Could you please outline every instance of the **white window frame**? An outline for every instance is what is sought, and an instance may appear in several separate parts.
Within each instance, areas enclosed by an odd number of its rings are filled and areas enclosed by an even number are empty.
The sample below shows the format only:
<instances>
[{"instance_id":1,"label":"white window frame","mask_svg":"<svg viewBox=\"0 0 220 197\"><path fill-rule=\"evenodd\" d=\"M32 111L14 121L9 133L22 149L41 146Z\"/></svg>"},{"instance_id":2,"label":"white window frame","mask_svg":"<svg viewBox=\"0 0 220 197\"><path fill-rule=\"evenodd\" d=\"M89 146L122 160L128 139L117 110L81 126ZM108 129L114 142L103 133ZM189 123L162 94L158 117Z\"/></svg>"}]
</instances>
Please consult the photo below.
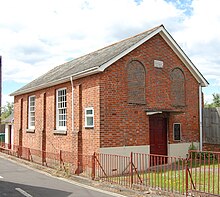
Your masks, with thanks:
<instances>
[{"instance_id":1,"label":"white window frame","mask_svg":"<svg viewBox=\"0 0 220 197\"><path fill-rule=\"evenodd\" d=\"M59 88L61 89L57 89L56 92L56 130L59 130L66 131L67 127L66 128L67 122L67 91L65 95L66 99L65 101L59 101L58 98L59 98L58 94L59 92L65 90L66 92L66 88ZM59 126L60 121L63 121L59 119L59 116L62 115L65 117L64 122L65 122L65 126ZM59 103L63 104L66 103L66 106L64 107L60 107L59 109ZM65 114L61 114L60 115L59 110L65 110Z\"/></svg>"},{"instance_id":2,"label":"white window frame","mask_svg":"<svg viewBox=\"0 0 220 197\"><path fill-rule=\"evenodd\" d=\"M173 123L173 140L176 141L181 141L182 137L182 127L181 123ZM181 125L180 126L180 139L179 140L175 139L175 133L174 128L175 124Z\"/></svg>"},{"instance_id":3,"label":"white window frame","mask_svg":"<svg viewBox=\"0 0 220 197\"><path fill-rule=\"evenodd\" d=\"M28 129L35 129L35 113L36 100L36 96L34 95L30 96L28 98ZM34 105L32 105L33 101L30 100L33 98L34 98ZM34 121L30 120L34 117ZM34 125L31 125L31 123L34 123ZM35 109L30 109L33 108ZM30 115L33 114L34 114L34 115Z\"/></svg>"},{"instance_id":4,"label":"white window frame","mask_svg":"<svg viewBox=\"0 0 220 197\"><path fill-rule=\"evenodd\" d=\"M88 128L93 128L94 126L94 108L92 107L89 107L85 108L85 127ZM93 119L93 124L92 125L88 125L87 118L91 117L90 118L92 117ZM92 114L87 114L87 111L91 110L92 110Z\"/></svg>"}]
</instances>

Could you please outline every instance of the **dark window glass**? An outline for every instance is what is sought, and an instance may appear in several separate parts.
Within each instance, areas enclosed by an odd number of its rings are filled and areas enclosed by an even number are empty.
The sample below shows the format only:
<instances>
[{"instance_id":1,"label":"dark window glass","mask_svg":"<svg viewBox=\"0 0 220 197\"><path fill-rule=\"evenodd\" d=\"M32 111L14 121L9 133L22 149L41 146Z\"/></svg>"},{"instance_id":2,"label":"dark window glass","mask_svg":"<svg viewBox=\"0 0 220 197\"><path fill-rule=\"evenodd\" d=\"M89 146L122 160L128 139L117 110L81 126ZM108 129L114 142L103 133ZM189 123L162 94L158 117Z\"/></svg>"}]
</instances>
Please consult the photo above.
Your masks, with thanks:
<instances>
[{"instance_id":1,"label":"dark window glass","mask_svg":"<svg viewBox=\"0 0 220 197\"><path fill-rule=\"evenodd\" d=\"M174 135L174 140L176 141L180 141L181 139L181 124L179 123L174 123L173 129Z\"/></svg>"}]
</instances>

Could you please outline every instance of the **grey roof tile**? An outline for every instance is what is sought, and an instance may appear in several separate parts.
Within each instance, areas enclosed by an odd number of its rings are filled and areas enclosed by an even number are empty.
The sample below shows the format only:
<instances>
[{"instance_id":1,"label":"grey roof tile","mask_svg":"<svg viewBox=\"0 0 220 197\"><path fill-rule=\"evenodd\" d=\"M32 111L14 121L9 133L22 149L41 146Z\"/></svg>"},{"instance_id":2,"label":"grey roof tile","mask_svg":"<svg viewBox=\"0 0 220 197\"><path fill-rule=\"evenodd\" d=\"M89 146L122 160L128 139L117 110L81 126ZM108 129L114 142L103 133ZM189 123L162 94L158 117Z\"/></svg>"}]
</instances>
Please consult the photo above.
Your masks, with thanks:
<instances>
[{"instance_id":1,"label":"grey roof tile","mask_svg":"<svg viewBox=\"0 0 220 197\"><path fill-rule=\"evenodd\" d=\"M12 95L17 95L25 93L30 92L34 89L39 86L39 87L45 85L44 87L48 87L55 82L61 79L68 78L69 78L73 75L92 68L99 67L112 59L121 53L140 41L141 40L160 27L161 26L158 26L154 28L134 36L118 42L98 50L90 53L63 64L56 67L24 86L11 94Z\"/></svg>"}]
</instances>

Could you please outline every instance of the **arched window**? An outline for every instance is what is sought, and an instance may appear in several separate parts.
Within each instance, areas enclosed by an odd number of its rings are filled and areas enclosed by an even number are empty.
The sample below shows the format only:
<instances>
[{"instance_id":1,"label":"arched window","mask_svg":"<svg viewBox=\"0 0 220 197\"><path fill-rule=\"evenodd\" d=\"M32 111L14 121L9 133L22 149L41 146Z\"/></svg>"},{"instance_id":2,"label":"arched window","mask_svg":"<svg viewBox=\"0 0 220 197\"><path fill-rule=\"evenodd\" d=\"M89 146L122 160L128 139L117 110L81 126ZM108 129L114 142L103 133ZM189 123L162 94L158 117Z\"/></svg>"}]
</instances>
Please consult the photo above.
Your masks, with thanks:
<instances>
[{"instance_id":1,"label":"arched window","mask_svg":"<svg viewBox=\"0 0 220 197\"><path fill-rule=\"evenodd\" d=\"M179 68L176 68L172 70L171 75L171 95L172 105L175 106L185 106L185 79L183 71Z\"/></svg>"},{"instance_id":2,"label":"arched window","mask_svg":"<svg viewBox=\"0 0 220 197\"><path fill-rule=\"evenodd\" d=\"M146 75L144 66L139 61L135 60L134 60L130 62L127 67L128 85L128 103L137 104L144 104L146 103L145 94L145 75Z\"/></svg>"}]
</instances>

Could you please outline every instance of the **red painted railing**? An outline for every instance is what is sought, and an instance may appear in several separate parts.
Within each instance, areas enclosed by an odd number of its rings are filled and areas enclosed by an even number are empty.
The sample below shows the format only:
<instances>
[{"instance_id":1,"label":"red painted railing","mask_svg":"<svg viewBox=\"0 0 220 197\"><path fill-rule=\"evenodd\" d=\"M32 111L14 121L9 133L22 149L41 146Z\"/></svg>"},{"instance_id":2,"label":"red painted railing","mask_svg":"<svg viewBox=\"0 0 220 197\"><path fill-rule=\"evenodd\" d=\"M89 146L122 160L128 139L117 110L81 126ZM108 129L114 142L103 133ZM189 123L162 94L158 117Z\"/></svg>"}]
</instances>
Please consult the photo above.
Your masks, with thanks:
<instances>
[{"instance_id":1,"label":"red painted railing","mask_svg":"<svg viewBox=\"0 0 220 197\"><path fill-rule=\"evenodd\" d=\"M96 154L96 177L109 182L131 187L142 188L147 188L145 189L153 188L158 190L170 192L175 193L183 194L187 193L185 185L186 185L186 173L187 160L182 158L174 157L170 157L159 155L146 154L138 153L131 153L130 156L124 156L104 154Z\"/></svg>"},{"instance_id":2,"label":"red painted railing","mask_svg":"<svg viewBox=\"0 0 220 197\"><path fill-rule=\"evenodd\" d=\"M220 152L207 152L189 151L188 158L170 157L162 155L158 155L137 153L132 153L128 156L115 155L109 154L95 153L92 155L75 155L71 152L61 150L57 152L49 152L37 150L35 149L0 143L0 151L20 158L52 168L65 170L69 175L73 174L82 175L94 179L98 179L127 187L142 189L148 189L150 188L169 193L175 193L188 196L188 194L220 196Z\"/></svg>"},{"instance_id":3,"label":"red painted railing","mask_svg":"<svg viewBox=\"0 0 220 197\"><path fill-rule=\"evenodd\" d=\"M207 194L215 196L220 196L220 152L205 152L193 151L189 151L189 160L188 166L190 179L191 179L190 183L189 188L193 193L199 193L200 195Z\"/></svg>"},{"instance_id":4,"label":"red painted railing","mask_svg":"<svg viewBox=\"0 0 220 197\"><path fill-rule=\"evenodd\" d=\"M17 145L11 145L1 142L0 143L0 151L7 154L12 155L25 160L45 166L56 169L60 169L65 170L65 172L69 174L67 175L76 174L80 175L79 174L83 176L90 177L92 176L92 160L94 156L92 155L75 155L71 152L61 150L52 152L43 151L31 148L23 147L21 147Z\"/></svg>"}]
</instances>

